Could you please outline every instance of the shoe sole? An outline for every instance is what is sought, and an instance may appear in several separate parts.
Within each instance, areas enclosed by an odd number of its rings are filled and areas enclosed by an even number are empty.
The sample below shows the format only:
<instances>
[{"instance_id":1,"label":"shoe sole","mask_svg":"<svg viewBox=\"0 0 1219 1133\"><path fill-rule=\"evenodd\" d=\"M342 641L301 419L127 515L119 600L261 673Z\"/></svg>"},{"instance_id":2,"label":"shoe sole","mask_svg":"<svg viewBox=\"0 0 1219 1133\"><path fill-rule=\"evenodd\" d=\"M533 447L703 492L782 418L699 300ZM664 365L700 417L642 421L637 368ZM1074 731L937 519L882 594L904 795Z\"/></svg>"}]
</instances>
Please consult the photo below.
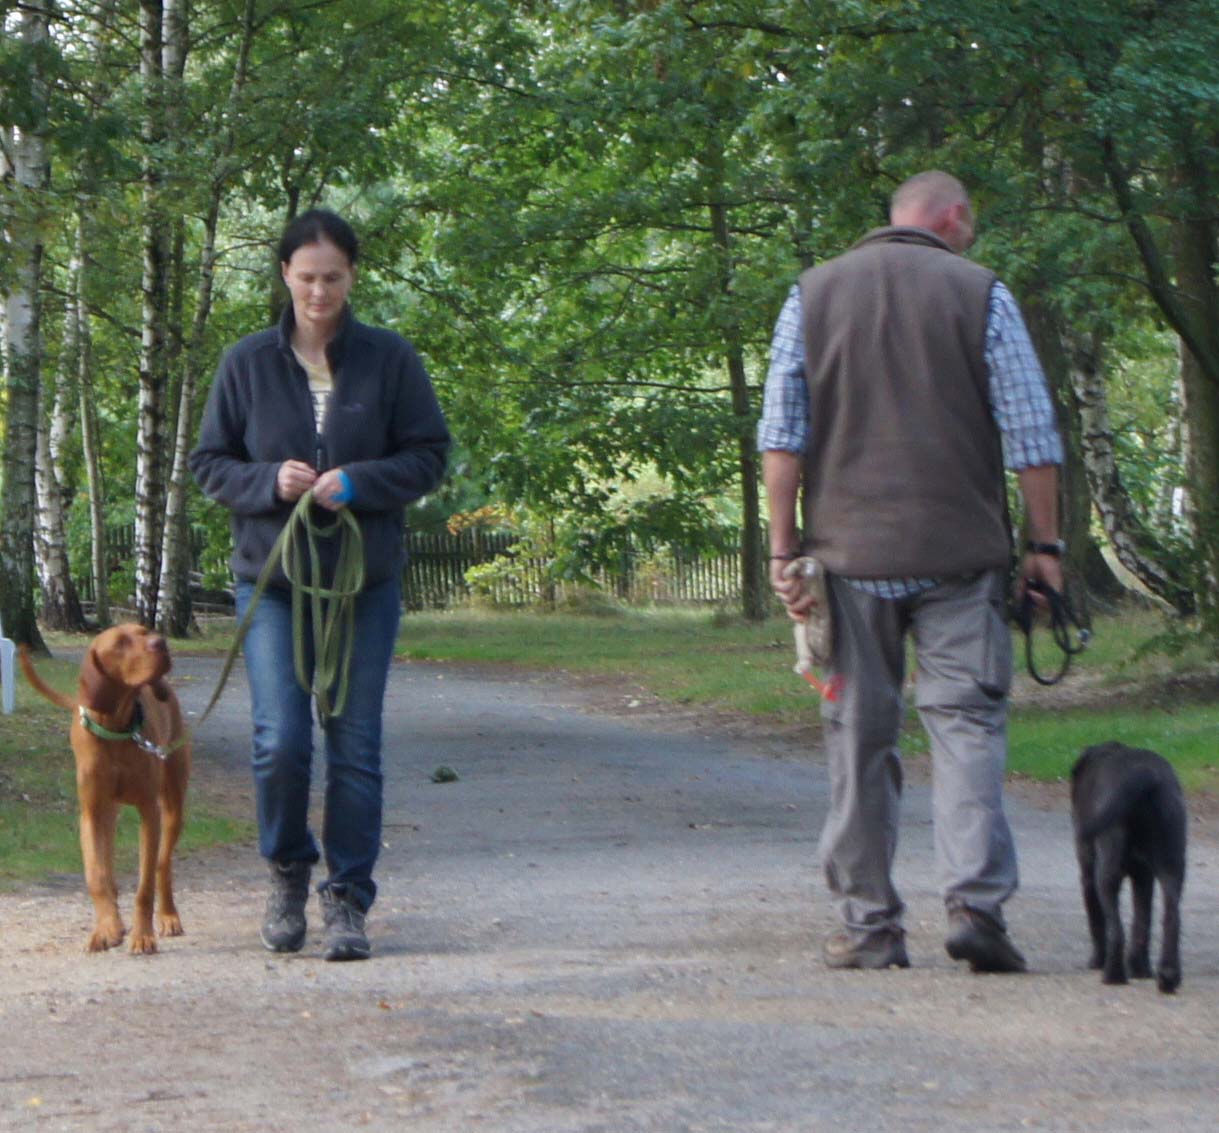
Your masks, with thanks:
<instances>
[{"instance_id":1,"label":"shoe sole","mask_svg":"<svg viewBox=\"0 0 1219 1133\"><path fill-rule=\"evenodd\" d=\"M838 956L826 955L823 951L823 961L828 968L835 970L885 970L891 968L908 969L911 963L903 946L899 949L893 949L887 954L877 954L864 951L854 951Z\"/></svg>"},{"instance_id":2,"label":"shoe sole","mask_svg":"<svg viewBox=\"0 0 1219 1133\"><path fill-rule=\"evenodd\" d=\"M347 946L345 945L328 949L323 956L325 960L331 962L343 962L365 960L371 957L371 947Z\"/></svg>"},{"instance_id":3,"label":"shoe sole","mask_svg":"<svg viewBox=\"0 0 1219 1133\"><path fill-rule=\"evenodd\" d=\"M266 950L275 953L295 953L301 950L305 941L306 933L302 932L298 940L294 938L280 942L270 941L264 931L260 931L260 939L263 946Z\"/></svg>"},{"instance_id":4,"label":"shoe sole","mask_svg":"<svg viewBox=\"0 0 1219 1133\"><path fill-rule=\"evenodd\" d=\"M852 958L848 960L835 960L823 959L826 967L833 970L870 970L907 969L911 966L908 958L892 958L885 960L881 960L869 958Z\"/></svg>"},{"instance_id":5,"label":"shoe sole","mask_svg":"<svg viewBox=\"0 0 1219 1133\"><path fill-rule=\"evenodd\" d=\"M1020 954L1010 953L1000 956L995 953L996 946L983 941L968 939L950 939L945 945L948 955L954 960L968 962L972 972L983 974L1016 974L1025 972L1028 968Z\"/></svg>"}]
</instances>

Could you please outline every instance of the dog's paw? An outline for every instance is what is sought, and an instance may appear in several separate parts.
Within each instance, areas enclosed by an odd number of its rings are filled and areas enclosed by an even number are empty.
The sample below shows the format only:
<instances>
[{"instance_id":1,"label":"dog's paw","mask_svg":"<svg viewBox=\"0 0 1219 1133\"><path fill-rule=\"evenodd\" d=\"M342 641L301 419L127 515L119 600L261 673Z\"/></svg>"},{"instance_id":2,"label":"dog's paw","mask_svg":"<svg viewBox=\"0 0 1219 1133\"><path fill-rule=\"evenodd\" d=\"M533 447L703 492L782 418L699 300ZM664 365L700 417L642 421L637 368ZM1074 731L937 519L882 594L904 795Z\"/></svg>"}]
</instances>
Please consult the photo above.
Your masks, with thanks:
<instances>
[{"instance_id":1,"label":"dog's paw","mask_svg":"<svg viewBox=\"0 0 1219 1133\"><path fill-rule=\"evenodd\" d=\"M184 934L184 930L179 916L176 912L171 914L161 914L158 919L159 935L164 936L179 936Z\"/></svg>"},{"instance_id":2,"label":"dog's paw","mask_svg":"<svg viewBox=\"0 0 1219 1133\"><path fill-rule=\"evenodd\" d=\"M105 951L122 943L125 933L124 928L120 925L108 925L96 927L90 936L86 948L87 952L94 953Z\"/></svg>"},{"instance_id":3,"label":"dog's paw","mask_svg":"<svg viewBox=\"0 0 1219 1133\"><path fill-rule=\"evenodd\" d=\"M157 946L156 937L150 932L136 932L131 933L130 950L131 954L152 954L157 952Z\"/></svg>"},{"instance_id":4,"label":"dog's paw","mask_svg":"<svg viewBox=\"0 0 1219 1133\"><path fill-rule=\"evenodd\" d=\"M1158 990L1166 994L1173 994L1181 984L1181 974L1180 969L1160 967L1156 973L1156 979Z\"/></svg>"}]
</instances>

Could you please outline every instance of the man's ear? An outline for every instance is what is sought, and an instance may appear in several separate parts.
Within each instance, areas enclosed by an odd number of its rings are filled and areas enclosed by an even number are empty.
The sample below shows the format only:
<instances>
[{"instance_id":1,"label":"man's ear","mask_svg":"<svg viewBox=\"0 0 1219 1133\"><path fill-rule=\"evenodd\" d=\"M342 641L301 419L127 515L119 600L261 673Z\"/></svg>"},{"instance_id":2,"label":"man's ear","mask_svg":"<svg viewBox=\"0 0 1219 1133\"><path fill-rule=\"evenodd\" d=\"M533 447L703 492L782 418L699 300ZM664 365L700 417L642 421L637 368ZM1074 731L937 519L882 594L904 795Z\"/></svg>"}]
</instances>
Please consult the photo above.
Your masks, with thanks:
<instances>
[{"instance_id":1,"label":"man's ear","mask_svg":"<svg viewBox=\"0 0 1219 1133\"><path fill-rule=\"evenodd\" d=\"M97 713L107 714L117 710L119 697L119 686L104 670L95 647L90 647L81 664L79 683L79 699L81 704Z\"/></svg>"}]
</instances>

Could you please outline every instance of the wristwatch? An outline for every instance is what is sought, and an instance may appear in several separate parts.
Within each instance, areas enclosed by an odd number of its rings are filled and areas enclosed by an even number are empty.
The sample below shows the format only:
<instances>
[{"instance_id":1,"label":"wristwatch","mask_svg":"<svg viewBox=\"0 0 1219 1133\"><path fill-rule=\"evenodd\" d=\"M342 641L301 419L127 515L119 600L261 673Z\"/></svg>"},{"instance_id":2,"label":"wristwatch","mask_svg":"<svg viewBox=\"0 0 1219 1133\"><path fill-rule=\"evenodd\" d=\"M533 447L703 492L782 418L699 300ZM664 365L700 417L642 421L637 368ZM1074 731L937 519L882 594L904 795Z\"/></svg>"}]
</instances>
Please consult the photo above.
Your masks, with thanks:
<instances>
[{"instance_id":1,"label":"wristwatch","mask_svg":"<svg viewBox=\"0 0 1219 1133\"><path fill-rule=\"evenodd\" d=\"M1066 554L1066 544L1062 539L1049 542L1041 542L1029 540L1026 545L1026 550L1033 554L1046 555L1062 559Z\"/></svg>"}]
</instances>

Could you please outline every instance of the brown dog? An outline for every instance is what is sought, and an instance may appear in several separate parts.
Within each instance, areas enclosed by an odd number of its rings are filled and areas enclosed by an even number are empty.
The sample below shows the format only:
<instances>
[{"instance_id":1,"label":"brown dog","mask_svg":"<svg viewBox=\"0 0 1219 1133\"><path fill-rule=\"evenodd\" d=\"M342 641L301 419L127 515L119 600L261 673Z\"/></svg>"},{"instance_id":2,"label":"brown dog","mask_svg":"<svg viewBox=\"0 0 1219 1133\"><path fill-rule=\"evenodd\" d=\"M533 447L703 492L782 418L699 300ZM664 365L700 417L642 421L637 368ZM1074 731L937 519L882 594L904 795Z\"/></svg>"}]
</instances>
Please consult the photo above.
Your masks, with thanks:
<instances>
[{"instance_id":1,"label":"brown dog","mask_svg":"<svg viewBox=\"0 0 1219 1133\"><path fill-rule=\"evenodd\" d=\"M183 825L185 796L190 767L190 750L177 697L164 679L172 664L165 639L137 624L122 624L104 631L94 639L81 665L77 699L72 699L47 686L35 671L26 647L21 648L21 665L30 684L47 699L74 712L70 738L76 764L82 852L86 882L95 907L95 924L87 949L98 952L121 944L125 931L118 908L114 866L115 834L119 804L135 805L140 814L139 882L135 897L130 948L133 953L155 953L157 946L153 929L154 887L161 935L174 936L184 932L172 894L172 855Z\"/></svg>"}]
</instances>

